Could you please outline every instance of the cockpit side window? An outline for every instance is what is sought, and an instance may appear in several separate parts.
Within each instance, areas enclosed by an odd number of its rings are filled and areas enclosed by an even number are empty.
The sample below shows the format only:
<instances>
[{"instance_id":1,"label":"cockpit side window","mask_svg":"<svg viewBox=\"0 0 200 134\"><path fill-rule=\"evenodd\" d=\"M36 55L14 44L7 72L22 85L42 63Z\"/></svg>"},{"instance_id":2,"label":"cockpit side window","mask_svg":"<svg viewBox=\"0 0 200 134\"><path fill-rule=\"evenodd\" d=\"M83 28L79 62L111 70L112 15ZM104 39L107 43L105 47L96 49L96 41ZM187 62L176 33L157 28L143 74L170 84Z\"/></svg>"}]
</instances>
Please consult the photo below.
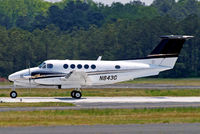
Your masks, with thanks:
<instances>
[{"instance_id":1,"label":"cockpit side window","mask_svg":"<svg viewBox=\"0 0 200 134\"><path fill-rule=\"evenodd\" d=\"M46 68L46 63L44 62L37 67L41 68Z\"/></svg>"},{"instance_id":2,"label":"cockpit side window","mask_svg":"<svg viewBox=\"0 0 200 134\"><path fill-rule=\"evenodd\" d=\"M50 69L54 68L53 67L53 64L47 64L47 68Z\"/></svg>"},{"instance_id":3,"label":"cockpit side window","mask_svg":"<svg viewBox=\"0 0 200 134\"><path fill-rule=\"evenodd\" d=\"M46 68L46 64L45 63L42 67L42 68Z\"/></svg>"}]
</instances>

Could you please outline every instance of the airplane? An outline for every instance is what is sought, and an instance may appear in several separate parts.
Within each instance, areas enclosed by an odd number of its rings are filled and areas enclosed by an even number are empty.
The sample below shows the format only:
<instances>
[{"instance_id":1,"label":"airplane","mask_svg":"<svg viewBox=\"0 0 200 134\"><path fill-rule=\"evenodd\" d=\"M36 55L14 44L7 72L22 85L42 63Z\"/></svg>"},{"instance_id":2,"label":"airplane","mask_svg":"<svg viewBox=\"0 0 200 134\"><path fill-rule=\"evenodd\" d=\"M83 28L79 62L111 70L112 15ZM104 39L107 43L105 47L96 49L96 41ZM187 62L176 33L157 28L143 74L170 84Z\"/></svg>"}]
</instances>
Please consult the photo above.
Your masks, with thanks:
<instances>
[{"instance_id":1,"label":"airplane","mask_svg":"<svg viewBox=\"0 0 200 134\"><path fill-rule=\"evenodd\" d=\"M10 75L9 75L8 79L13 82L14 87L11 92L10 95L11 98L17 98L17 93L15 90L15 86L28 86L32 85L37 86L41 85L46 86L56 86L60 89L73 88L75 89L71 92L71 97L79 100L82 96L81 89L82 86L95 85L100 85L111 84L143 77L152 76L158 75L160 72L172 69L174 67L179 55L185 41L193 37L194 36L178 35L166 35L161 37L161 41L155 48L147 57L135 59L128 60L124 60L112 61L101 60L101 56L96 60L47 60L45 61L37 67L31 68L16 72Z\"/></svg>"}]
</instances>

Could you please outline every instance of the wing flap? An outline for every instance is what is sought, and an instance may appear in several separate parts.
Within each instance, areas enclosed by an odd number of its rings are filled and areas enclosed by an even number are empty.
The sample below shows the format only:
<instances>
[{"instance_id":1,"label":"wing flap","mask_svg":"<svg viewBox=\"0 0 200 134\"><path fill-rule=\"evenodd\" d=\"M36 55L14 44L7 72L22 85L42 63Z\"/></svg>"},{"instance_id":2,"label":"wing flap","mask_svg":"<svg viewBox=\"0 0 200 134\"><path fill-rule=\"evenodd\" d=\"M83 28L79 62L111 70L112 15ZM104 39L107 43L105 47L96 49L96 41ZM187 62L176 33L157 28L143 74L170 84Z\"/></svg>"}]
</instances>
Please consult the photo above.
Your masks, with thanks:
<instances>
[{"instance_id":1,"label":"wing flap","mask_svg":"<svg viewBox=\"0 0 200 134\"><path fill-rule=\"evenodd\" d=\"M80 85L84 85L86 82L87 78L87 74L85 72L81 71L74 71L76 70L72 71L66 75L66 76L61 78L62 82L63 81L71 82L72 86L74 84Z\"/></svg>"}]
</instances>

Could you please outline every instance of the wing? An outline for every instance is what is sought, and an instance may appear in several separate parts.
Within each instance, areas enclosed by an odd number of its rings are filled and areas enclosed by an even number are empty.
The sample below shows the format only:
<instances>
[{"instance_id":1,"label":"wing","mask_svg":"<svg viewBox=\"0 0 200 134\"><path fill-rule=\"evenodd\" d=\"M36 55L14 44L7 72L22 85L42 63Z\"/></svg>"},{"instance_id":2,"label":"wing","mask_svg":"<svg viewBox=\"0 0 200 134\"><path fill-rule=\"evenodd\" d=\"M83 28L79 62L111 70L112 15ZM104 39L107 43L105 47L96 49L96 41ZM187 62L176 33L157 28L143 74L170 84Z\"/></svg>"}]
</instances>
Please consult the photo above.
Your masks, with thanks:
<instances>
[{"instance_id":1,"label":"wing","mask_svg":"<svg viewBox=\"0 0 200 134\"><path fill-rule=\"evenodd\" d=\"M84 85L86 82L87 78L87 74L85 72L81 71L74 71L76 70L72 71L65 76L61 78L61 80L69 82L73 83L71 84Z\"/></svg>"}]
</instances>

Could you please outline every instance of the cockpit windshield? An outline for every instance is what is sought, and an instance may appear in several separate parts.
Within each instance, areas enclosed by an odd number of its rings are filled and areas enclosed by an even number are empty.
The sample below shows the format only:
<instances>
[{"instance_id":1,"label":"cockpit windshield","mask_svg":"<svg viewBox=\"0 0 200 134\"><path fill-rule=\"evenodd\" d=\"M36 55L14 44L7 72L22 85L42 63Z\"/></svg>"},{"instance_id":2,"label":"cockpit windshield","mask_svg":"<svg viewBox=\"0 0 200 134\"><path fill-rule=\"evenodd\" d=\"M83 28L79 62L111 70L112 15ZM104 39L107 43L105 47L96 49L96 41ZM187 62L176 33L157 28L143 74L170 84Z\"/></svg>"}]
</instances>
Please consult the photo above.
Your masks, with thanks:
<instances>
[{"instance_id":1,"label":"cockpit windshield","mask_svg":"<svg viewBox=\"0 0 200 134\"><path fill-rule=\"evenodd\" d=\"M37 67L41 68L46 68L46 63L44 62Z\"/></svg>"}]
</instances>

